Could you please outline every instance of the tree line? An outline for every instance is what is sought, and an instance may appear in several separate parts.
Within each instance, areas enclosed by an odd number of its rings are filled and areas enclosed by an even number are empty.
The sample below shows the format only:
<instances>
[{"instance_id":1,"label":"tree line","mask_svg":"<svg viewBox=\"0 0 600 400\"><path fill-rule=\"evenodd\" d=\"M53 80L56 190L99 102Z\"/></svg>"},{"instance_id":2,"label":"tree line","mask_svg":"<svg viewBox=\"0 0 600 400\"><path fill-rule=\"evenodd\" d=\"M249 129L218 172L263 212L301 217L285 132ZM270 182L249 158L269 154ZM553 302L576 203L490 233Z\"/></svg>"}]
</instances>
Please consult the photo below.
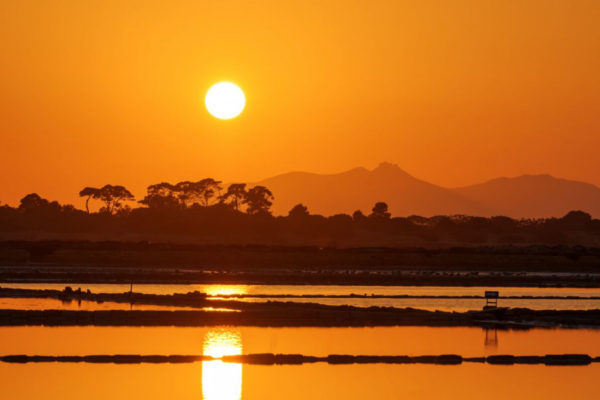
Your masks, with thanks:
<instances>
[{"instance_id":1,"label":"tree line","mask_svg":"<svg viewBox=\"0 0 600 400\"><path fill-rule=\"evenodd\" d=\"M166 182L151 185L147 187L147 195L137 202L154 210L170 210L201 206L207 207L216 204L226 204L238 211L244 206L248 214L270 213L270 209L274 197L269 189L260 185L247 189L245 183L234 183L229 185L227 189L223 194L222 182L210 178L206 178L196 182L184 181L173 184ZM101 201L100 213L111 214L129 211L130 207L125 203L135 201L134 195L124 186L108 184L100 188L86 187L79 192L79 197L86 197L86 212L90 212L89 205L90 199Z\"/></svg>"},{"instance_id":2,"label":"tree line","mask_svg":"<svg viewBox=\"0 0 600 400\"><path fill-rule=\"evenodd\" d=\"M308 207L300 203L293 207L286 216L273 216L270 211L275 197L268 187L234 183L224 187L221 181L208 178L196 182L184 181L173 184L165 182L149 185L144 196L138 200L126 187L118 185L105 185L101 187L84 187L78 195L85 199L85 210L45 199L33 192L22 198L18 207L0 206L0 233L5 237L29 235L58 235L121 240L124 236L144 240L182 240L217 243L310 244L360 246L474 243L492 243L515 244L524 243L600 245L600 221L581 211L572 211L561 218L533 219L515 219L504 216L488 218L462 215L423 217L419 216L393 217L384 201L376 202L368 214L358 210L351 215L341 214L327 216L311 214Z\"/></svg>"}]
</instances>

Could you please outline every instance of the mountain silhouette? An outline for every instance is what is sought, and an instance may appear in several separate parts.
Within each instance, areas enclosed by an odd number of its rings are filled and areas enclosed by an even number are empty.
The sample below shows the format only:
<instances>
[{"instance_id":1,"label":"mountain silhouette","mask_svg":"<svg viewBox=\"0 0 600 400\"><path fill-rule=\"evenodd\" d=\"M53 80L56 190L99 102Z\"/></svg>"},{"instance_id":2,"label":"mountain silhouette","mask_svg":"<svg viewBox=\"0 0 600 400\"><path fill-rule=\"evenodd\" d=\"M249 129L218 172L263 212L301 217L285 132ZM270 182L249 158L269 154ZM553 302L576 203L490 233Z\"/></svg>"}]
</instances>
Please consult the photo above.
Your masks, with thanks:
<instances>
[{"instance_id":1,"label":"mountain silhouette","mask_svg":"<svg viewBox=\"0 0 600 400\"><path fill-rule=\"evenodd\" d=\"M269 178L257 183L270 188L275 197L273 211L275 215L286 215L295 204L304 203L312 214L332 215L342 213L351 214L358 209L369 215L375 202L384 201L389 205L390 212L395 216L420 215L424 216L466 214L484 216L505 215L517 218L559 217L574 209L585 211L595 216L600 215L600 188L587 183L558 179L548 175L526 175L513 178L497 178L484 183L458 188L446 188L426 182L412 176L394 164L384 162L371 171L361 167L335 174L322 174L303 172L292 172Z\"/></svg>"},{"instance_id":2,"label":"mountain silhouette","mask_svg":"<svg viewBox=\"0 0 600 400\"><path fill-rule=\"evenodd\" d=\"M524 175L512 178L497 178L484 183L453 189L454 192L485 205L496 214L506 215L516 217L538 218L551 217L560 217L572 210L581 210L596 216L600 216L600 188L588 183L556 178L549 175Z\"/></svg>"},{"instance_id":3,"label":"mountain silhouette","mask_svg":"<svg viewBox=\"0 0 600 400\"><path fill-rule=\"evenodd\" d=\"M293 172L276 176L262 181L258 184L269 187L275 196L273 211L276 215L286 214L295 204L302 203L306 205L311 213L326 215L342 213L350 214L359 209L368 215L376 201L385 201L394 215L410 215L467 214L484 215L487 210L475 202L464 197L459 193L418 179L410 175L397 166L389 163L383 163L371 171L361 167L337 174L321 174L302 172Z\"/></svg>"}]
</instances>

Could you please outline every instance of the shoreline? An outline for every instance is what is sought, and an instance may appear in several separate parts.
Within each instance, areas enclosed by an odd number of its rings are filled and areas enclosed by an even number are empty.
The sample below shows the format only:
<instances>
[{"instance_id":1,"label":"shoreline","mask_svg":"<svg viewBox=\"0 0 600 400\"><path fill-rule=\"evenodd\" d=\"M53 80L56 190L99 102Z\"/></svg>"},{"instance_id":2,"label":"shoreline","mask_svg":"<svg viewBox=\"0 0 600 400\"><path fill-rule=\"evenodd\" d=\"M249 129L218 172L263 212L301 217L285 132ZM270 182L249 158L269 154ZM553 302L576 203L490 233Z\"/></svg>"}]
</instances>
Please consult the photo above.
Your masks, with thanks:
<instances>
[{"instance_id":1,"label":"shoreline","mask_svg":"<svg viewBox=\"0 0 600 400\"><path fill-rule=\"evenodd\" d=\"M82 363L105 364L140 364L144 363L155 364L174 364L217 361L255 365L298 365L316 363L326 363L334 365L363 364L420 364L459 365L463 363L483 363L493 365L535 365L558 366L584 366L600 362L600 358L585 354L510 355L494 355L479 357L466 357L454 354L409 356L405 355L353 355L333 354L321 357L298 354L255 353L217 357L202 355L145 355L131 354L109 355L89 355L79 356L69 355L59 356L37 355L10 355L0 356L0 362L17 364L34 363Z\"/></svg>"},{"instance_id":2,"label":"shoreline","mask_svg":"<svg viewBox=\"0 0 600 400\"><path fill-rule=\"evenodd\" d=\"M307 285L458 286L519 287L567 287L600 288L600 247L531 245L522 246L500 245L432 248L412 247L350 247L346 248L305 246L261 245L203 245L138 242L46 241L0 241L0 283L32 282L97 283L213 284Z\"/></svg>"},{"instance_id":3,"label":"shoreline","mask_svg":"<svg viewBox=\"0 0 600 400\"><path fill-rule=\"evenodd\" d=\"M253 302L240 301L240 299L355 299L464 299L485 300L485 295L393 295L359 294L352 293L347 295L321 294L230 294L210 295L196 291L191 291L187 293L155 294L141 292L97 293L89 291L73 290L72 288L68 291L66 286L64 290L50 289L3 288L0 283L0 298L42 298L55 299L68 302L77 301L127 303L147 305L164 305L173 306L202 307L219 304L236 305L248 304ZM600 296L561 296L509 295L497 297L501 300L506 299L535 300L600 300Z\"/></svg>"},{"instance_id":4,"label":"shoreline","mask_svg":"<svg viewBox=\"0 0 600 400\"><path fill-rule=\"evenodd\" d=\"M268 303L246 303L240 312L227 312L200 310L152 311L134 310L130 311L116 310L82 311L58 310L16 310L8 309L0 310L0 326L209 326L218 326L223 325L269 327L368 327L385 326L480 327L525 329L534 328L581 328L600 329L600 309L592 310L563 310L499 309L479 311L455 312L430 311L408 308L374 307L364 308L348 306L330 306L312 303L291 303L272 302Z\"/></svg>"},{"instance_id":5,"label":"shoreline","mask_svg":"<svg viewBox=\"0 0 600 400\"><path fill-rule=\"evenodd\" d=\"M66 266L61 265L11 266L0 266L0 283L50 283L81 284L176 284L287 285L360 286L389 286L508 287L600 288L600 260L597 273L570 271L572 272L478 271L425 269L421 270L409 269L404 267L380 269L374 267L370 269L366 268L326 269L321 268L301 269L258 269L253 271L246 268L234 268L222 269L202 268L194 269L146 267L142 268L111 266L102 267L81 265Z\"/></svg>"}]
</instances>

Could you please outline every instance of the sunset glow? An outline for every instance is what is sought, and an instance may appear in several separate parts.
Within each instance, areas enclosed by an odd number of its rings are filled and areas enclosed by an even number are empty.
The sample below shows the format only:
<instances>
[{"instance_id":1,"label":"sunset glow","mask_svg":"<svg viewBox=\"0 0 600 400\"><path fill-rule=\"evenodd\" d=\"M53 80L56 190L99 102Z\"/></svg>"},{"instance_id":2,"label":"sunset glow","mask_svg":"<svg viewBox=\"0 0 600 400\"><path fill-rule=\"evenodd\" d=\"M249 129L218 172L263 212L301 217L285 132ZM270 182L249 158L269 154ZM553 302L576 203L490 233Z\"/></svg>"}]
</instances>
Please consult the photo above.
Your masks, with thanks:
<instances>
[{"instance_id":1,"label":"sunset glow","mask_svg":"<svg viewBox=\"0 0 600 400\"><path fill-rule=\"evenodd\" d=\"M534 0L521 2L443 1L385 1L373 6L355 1L309 2L223 2L211 3L184 1L175 8L166 3L124 8L121 1L110 0L97 3L43 0L34 2L10 1L0 5L0 33L3 39L1 70L0 118L4 130L0 156L6 166L19 166L21 158L36 159L43 169L11 168L11 174L1 174L2 203L16 205L22 196L34 190L48 198L83 206L73 194L85 185L118 180L138 196L150 183L213 176L228 182L235 180L253 182L290 171L334 173L361 166L371 169L383 161L395 163L418 178L447 187L473 184L497 177L539 173L600 184L596 149L600 147L600 105L600 47L599 3ZM207 113L203 99L209 87L222 80L238 84L247 95L247 107L240 116L224 123Z\"/></svg>"},{"instance_id":2,"label":"sunset glow","mask_svg":"<svg viewBox=\"0 0 600 400\"><path fill-rule=\"evenodd\" d=\"M240 1L0 0L0 374L7 399L163 400L344 399L552 400L594 398L600 369L600 0L421 0Z\"/></svg>"}]
</instances>

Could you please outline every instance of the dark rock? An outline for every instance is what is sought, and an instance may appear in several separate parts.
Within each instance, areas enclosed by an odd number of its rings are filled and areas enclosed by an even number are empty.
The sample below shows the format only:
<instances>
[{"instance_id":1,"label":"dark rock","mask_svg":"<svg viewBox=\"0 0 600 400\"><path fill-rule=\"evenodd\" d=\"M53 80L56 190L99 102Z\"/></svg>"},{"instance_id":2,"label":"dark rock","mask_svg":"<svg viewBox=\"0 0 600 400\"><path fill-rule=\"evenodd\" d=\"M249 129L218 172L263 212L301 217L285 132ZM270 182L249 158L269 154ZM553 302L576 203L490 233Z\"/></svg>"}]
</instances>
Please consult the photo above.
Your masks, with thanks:
<instances>
[{"instance_id":1,"label":"dark rock","mask_svg":"<svg viewBox=\"0 0 600 400\"><path fill-rule=\"evenodd\" d=\"M544 363L547 365L588 365L592 362L592 358L588 355L582 354L565 354L561 355L547 355L543 357Z\"/></svg>"},{"instance_id":2,"label":"dark rock","mask_svg":"<svg viewBox=\"0 0 600 400\"><path fill-rule=\"evenodd\" d=\"M462 357L457 355L442 355L438 356L421 356L411 357L414 363L418 363L433 364L454 365L462 363Z\"/></svg>"},{"instance_id":3,"label":"dark rock","mask_svg":"<svg viewBox=\"0 0 600 400\"><path fill-rule=\"evenodd\" d=\"M25 355L8 355L10 356L6 356L2 357L2 361L9 363L26 363L29 361L29 357Z\"/></svg>"},{"instance_id":4,"label":"dark rock","mask_svg":"<svg viewBox=\"0 0 600 400\"><path fill-rule=\"evenodd\" d=\"M141 363L142 361L142 356L140 355L117 355L113 356L113 363L126 364L130 364Z\"/></svg>"},{"instance_id":5,"label":"dark rock","mask_svg":"<svg viewBox=\"0 0 600 400\"><path fill-rule=\"evenodd\" d=\"M463 358L463 361L466 362L472 362L481 363L485 363L486 359L485 357L471 357L469 358Z\"/></svg>"},{"instance_id":6,"label":"dark rock","mask_svg":"<svg viewBox=\"0 0 600 400\"><path fill-rule=\"evenodd\" d=\"M349 355L329 355L327 358L327 362L330 364L351 364L356 362L356 360L355 356Z\"/></svg>"},{"instance_id":7,"label":"dark rock","mask_svg":"<svg viewBox=\"0 0 600 400\"><path fill-rule=\"evenodd\" d=\"M168 356L158 355L149 355L145 356L142 356L142 362L147 363L167 363L169 360Z\"/></svg>"},{"instance_id":8,"label":"dark rock","mask_svg":"<svg viewBox=\"0 0 600 400\"><path fill-rule=\"evenodd\" d=\"M458 355L439 355L437 359L436 364L453 365L457 365L462 363L462 356Z\"/></svg>"},{"instance_id":9,"label":"dark rock","mask_svg":"<svg viewBox=\"0 0 600 400\"><path fill-rule=\"evenodd\" d=\"M112 363L113 361L113 357L109 355L90 355L88 356L84 356L83 359L84 362L95 363Z\"/></svg>"},{"instance_id":10,"label":"dark rock","mask_svg":"<svg viewBox=\"0 0 600 400\"><path fill-rule=\"evenodd\" d=\"M486 359L487 363L491 364L502 365L511 365L515 363L515 357L512 355L491 355L493 356L488 356Z\"/></svg>"},{"instance_id":11,"label":"dark rock","mask_svg":"<svg viewBox=\"0 0 600 400\"><path fill-rule=\"evenodd\" d=\"M539 364L543 363L543 357L539 356L515 356L514 359L515 364Z\"/></svg>"},{"instance_id":12,"label":"dark rock","mask_svg":"<svg viewBox=\"0 0 600 400\"><path fill-rule=\"evenodd\" d=\"M198 361L208 360L212 359L211 357L207 357L190 355L168 355L167 359L169 363L190 363Z\"/></svg>"}]
</instances>

